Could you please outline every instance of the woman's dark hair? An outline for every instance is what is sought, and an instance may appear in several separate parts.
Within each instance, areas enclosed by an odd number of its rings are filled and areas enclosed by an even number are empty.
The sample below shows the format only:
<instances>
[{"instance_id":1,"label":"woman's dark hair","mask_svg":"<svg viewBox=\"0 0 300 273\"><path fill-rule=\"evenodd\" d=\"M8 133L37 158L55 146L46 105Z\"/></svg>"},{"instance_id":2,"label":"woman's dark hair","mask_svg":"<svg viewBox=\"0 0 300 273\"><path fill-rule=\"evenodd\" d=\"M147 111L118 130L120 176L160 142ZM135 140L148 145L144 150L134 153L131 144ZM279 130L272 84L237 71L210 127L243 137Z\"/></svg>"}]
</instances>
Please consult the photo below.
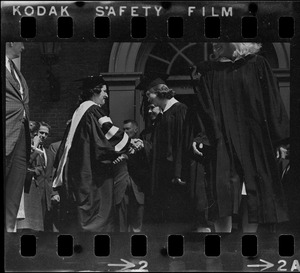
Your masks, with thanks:
<instances>
[{"instance_id":1,"label":"woman's dark hair","mask_svg":"<svg viewBox=\"0 0 300 273\"><path fill-rule=\"evenodd\" d=\"M175 95L175 91L169 88L168 87L167 85L163 84L157 84L159 85L155 86L149 90L151 93L155 93L156 94L158 98L163 99L170 99L174 97Z\"/></svg>"},{"instance_id":2,"label":"woman's dark hair","mask_svg":"<svg viewBox=\"0 0 300 273\"><path fill-rule=\"evenodd\" d=\"M46 127L50 130L49 131L51 130L51 126L47 123L43 121L42 121L38 124L40 124L39 128L42 126Z\"/></svg>"},{"instance_id":3,"label":"woman's dark hair","mask_svg":"<svg viewBox=\"0 0 300 273\"><path fill-rule=\"evenodd\" d=\"M93 88L87 89L83 89L79 96L79 104L83 103L83 102L88 100L91 99L94 94L100 94L103 87L104 86L106 86L108 93L108 86L104 83L102 84L100 84Z\"/></svg>"}]
</instances>

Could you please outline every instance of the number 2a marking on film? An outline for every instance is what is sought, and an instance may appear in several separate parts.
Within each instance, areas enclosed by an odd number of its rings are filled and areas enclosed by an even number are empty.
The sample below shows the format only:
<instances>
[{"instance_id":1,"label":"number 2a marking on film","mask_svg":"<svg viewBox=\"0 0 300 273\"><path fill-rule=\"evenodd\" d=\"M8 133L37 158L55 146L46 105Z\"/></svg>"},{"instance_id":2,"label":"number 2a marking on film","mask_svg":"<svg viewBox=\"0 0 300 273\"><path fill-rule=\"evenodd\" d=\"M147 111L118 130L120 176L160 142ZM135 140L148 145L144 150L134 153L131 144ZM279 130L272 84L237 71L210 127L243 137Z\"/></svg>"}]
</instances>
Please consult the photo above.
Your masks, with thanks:
<instances>
[{"instance_id":1,"label":"number 2a marking on film","mask_svg":"<svg viewBox=\"0 0 300 273\"><path fill-rule=\"evenodd\" d=\"M290 271L292 272L295 271L300 272L300 265L298 260L294 260L291 267ZM287 265L287 262L284 260L279 260L278 263L280 265L277 269L277 271L282 271L280 272L287 271L287 268L283 268Z\"/></svg>"}]
</instances>

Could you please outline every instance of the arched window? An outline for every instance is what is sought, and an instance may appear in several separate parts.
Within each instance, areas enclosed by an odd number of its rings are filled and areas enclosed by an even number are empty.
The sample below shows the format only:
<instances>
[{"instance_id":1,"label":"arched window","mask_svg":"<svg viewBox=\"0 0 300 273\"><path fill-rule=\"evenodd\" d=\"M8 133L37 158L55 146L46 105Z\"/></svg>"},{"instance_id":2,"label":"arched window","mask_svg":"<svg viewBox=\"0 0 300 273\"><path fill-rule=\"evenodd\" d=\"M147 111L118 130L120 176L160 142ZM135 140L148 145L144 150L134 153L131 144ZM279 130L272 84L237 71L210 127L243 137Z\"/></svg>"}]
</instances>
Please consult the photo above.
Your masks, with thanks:
<instances>
[{"instance_id":1,"label":"arched window","mask_svg":"<svg viewBox=\"0 0 300 273\"><path fill-rule=\"evenodd\" d=\"M196 65L203 61L208 60L210 55L212 54L212 48L211 43L171 43L156 43L148 54L143 73L150 71L156 71L167 74L171 75L189 75L189 66ZM260 54L264 55L269 62L272 68L279 68L277 55L274 47L272 43L263 44Z\"/></svg>"}]
</instances>

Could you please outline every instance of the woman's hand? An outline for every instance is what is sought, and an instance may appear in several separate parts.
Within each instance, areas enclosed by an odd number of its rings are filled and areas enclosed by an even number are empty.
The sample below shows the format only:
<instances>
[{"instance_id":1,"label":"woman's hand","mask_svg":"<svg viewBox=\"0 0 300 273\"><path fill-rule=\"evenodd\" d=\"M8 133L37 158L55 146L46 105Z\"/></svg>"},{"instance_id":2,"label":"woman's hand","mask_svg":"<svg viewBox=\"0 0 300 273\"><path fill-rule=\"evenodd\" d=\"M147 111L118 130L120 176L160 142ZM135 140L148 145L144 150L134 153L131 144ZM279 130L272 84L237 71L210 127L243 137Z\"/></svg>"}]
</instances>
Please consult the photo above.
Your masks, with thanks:
<instances>
[{"instance_id":1,"label":"woman's hand","mask_svg":"<svg viewBox=\"0 0 300 273\"><path fill-rule=\"evenodd\" d=\"M113 164L116 164L124 160L128 160L128 156L125 154L123 154L119 156L118 155L117 160L116 158L113 162Z\"/></svg>"},{"instance_id":2,"label":"woman's hand","mask_svg":"<svg viewBox=\"0 0 300 273\"><path fill-rule=\"evenodd\" d=\"M194 154L201 156L203 156L203 153L199 150L203 149L203 143L200 143L199 145L196 143L198 142L193 142L193 143L192 145ZM198 146L198 147L197 149L197 144Z\"/></svg>"},{"instance_id":3,"label":"woman's hand","mask_svg":"<svg viewBox=\"0 0 300 273\"><path fill-rule=\"evenodd\" d=\"M172 183L175 184L181 185L182 186L186 185L186 182L182 180L180 179L182 178L176 177L172 179Z\"/></svg>"}]
</instances>

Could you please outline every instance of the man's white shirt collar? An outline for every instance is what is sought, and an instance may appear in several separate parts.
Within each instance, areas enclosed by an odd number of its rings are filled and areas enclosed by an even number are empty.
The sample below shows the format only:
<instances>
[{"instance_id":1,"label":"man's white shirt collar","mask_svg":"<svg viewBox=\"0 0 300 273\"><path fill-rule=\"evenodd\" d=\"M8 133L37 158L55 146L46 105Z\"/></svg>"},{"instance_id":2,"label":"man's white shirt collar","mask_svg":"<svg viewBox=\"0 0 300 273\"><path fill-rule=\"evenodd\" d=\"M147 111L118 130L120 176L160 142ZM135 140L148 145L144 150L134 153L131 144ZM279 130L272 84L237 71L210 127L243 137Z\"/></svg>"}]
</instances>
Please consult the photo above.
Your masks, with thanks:
<instances>
[{"instance_id":1,"label":"man's white shirt collar","mask_svg":"<svg viewBox=\"0 0 300 273\"><path fill-rule=\"evenodd\" d=\"M172 99L171 97L170 101L169 99L164 110L163 109L163 113L167 111L169 109L176 103L179 101L177 100L173 97Z\"/></svg>"},{"instance_id":2,"label":"man's white shirt collar","mask_svg":"<svg viewBox=\"0 0 300 273\"><path fill-rule=\"evenodd\" d=\"M6 55L6 67L11 74L11 70L9 62L9 59Z\"/></svg>"},{"instance_id":3,"label":"man's white shirt collar","mask_svg":"<svg viewBox=\"0 0 300 273\"><path fill-rule=\"evenodd\" d=\"M41 148L43 149L41 149L43 153L45 162L45 168L47 165L47 156L46 151L44 147Z\"/></svg>"}]
</instances>

